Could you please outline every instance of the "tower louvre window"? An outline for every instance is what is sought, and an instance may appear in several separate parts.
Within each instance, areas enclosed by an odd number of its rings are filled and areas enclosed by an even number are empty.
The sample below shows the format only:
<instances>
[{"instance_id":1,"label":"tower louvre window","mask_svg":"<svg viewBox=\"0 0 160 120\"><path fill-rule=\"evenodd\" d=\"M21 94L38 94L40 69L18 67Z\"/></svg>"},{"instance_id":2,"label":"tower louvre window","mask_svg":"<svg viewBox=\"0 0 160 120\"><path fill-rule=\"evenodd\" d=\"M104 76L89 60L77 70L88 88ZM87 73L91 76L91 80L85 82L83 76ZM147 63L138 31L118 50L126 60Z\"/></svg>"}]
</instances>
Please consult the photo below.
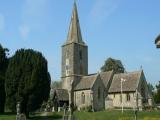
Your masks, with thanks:
<instances>
[{"instance_id":1,"label":"tower louvre window","mask_svg":"<svg viewBox=\"0 0 160 120\"><path fill-rule=\"evenodd\" d=\"M80 61L82 61L82 51L79 52Z\"/></svg>"}]
</instances>

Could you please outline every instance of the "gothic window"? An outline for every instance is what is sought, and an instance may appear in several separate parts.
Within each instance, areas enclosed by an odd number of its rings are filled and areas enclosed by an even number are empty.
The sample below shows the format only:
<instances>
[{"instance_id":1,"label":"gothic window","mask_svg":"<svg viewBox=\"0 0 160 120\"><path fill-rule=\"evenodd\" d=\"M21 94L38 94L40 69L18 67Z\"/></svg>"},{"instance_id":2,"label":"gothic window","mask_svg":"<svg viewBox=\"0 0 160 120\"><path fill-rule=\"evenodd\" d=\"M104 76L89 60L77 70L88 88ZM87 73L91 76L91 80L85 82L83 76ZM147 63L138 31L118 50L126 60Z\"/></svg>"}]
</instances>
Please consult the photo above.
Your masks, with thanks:
<instances>
[{"instance_id":1,"label":"gothic window","mask_svg":"<svg viewBox=\"0 0 160 120\"><path fill-rule=\"evenodd\" d=\"M84 92L82 92L81 97L81 104L85 104L85 96Z\"/></svg>"},{"instance_id":2,"label":"gothic window","mask_svg":"<svg viewBox=\"0 0 160 120\"><path fill-rule=\"evenodd\" d=\"M80 74L83 74L83 69L82 56L82 51L80 49L79 53L80 65Z\"/></svg>"},{"instance_id":3,"label":"gothic window","mask_svg":"<svg viewBox=\"0 0 160 120\"><path fill-rule=\"evenodd\" d=\"M115 95L114 93L114 97L115 99Z\"/></svg>"},{"instance_id":4,"label":"gothic window","mask_svg":"<svg viewBox=\"0 0 160 120\"><path fill-rule=\"evenodd\" d=\"M98 91L98 99L102 98L101 97L101 90L99 86Z\"/></svg>"},{"instance_id":5,"label":"gothic window","mask_svg":"<svg viewBox=\"0 0 160 120\"><path fill-rule=\"evenodd\" d=\"M126 94L126 97L127 101L130 101L130 94L128 94L130 93Z\"/></svg>"}]
</instances>

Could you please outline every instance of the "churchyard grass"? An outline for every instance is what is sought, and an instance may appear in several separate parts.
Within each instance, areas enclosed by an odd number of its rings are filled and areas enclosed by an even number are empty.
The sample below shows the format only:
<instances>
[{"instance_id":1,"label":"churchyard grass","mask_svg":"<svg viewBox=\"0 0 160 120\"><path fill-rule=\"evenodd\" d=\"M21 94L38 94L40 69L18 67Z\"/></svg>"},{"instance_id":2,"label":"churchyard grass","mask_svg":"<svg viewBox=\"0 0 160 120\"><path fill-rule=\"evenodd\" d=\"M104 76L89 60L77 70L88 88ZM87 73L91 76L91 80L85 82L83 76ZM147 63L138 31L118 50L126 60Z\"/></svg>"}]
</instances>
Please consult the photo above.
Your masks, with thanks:
<instances>
[{"instance_id":1,"label":"churchyard grass","mask_svg":"<svg viewBox=\"0 0 160 120\"><path fill-rule=\"evenodd\" d=\"M124 111L123 115L121 112L122 111L115 110L113 111L109 111L93 112L95 113L89 112L75 112L76 120L134 120L134 111ZM138 120L160 120L160 111L144 111L142 112L138 112ZM47 117L43 116L40 116L43 114L37 113L33 115L31 115L31 119L28 120L61 120L63 112L59 113L47 113ZM0 115L0 120L16 120L16 118L14 114L3 114L5 115Z\"/></svg>"},{"instance_id":2,"label":"churchyard grass","mask_svg":"<svg viewBox=\"0 0 160 120\"><path fill-rule=\"evenodd\" d=\"M16 117L14 113L5 113L1 115L0 113L0 120L16 120Z\"/></svg>"},{"instance_id":3,"label":"churchyard grass","mask_svg":"<svg viewBox=\"0 0 160 120\"><path fill-rule=\"evenodd\" d=\"M108 111L96 112L92 113L84 112L76 112L75 114L77 118L77 120L134 120L134 111L124 111L123 115L121 112L122 111L118 111L114 110L115 111ZM142 112L138 112L138 120L160 120L160 111L144 111Z\"/></svg>"}]
</instances>

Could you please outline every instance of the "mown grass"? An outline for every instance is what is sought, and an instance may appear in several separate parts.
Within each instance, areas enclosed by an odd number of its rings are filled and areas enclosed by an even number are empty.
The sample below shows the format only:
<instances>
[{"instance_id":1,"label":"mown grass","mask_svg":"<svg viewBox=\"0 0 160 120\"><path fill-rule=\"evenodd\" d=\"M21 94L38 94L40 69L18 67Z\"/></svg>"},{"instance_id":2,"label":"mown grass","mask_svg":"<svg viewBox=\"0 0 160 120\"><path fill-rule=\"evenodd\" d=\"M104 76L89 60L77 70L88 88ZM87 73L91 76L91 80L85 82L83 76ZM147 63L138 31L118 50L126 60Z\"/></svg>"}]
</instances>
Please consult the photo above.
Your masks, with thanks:
<instances>
[{"instance_id":1,"label":"mown grass","mask_svg":"<svg viewBox=\"0 0 160 120\"><path fill-rule=\"evenodd\" d=\"M123 115L121 112L122 111L118 111L114 110L115 111L109 111L93 112L94 113L90 112L75 112L75 114L76 120L134 120L134 112L132 111L124 111ZM31 115L31 118L27 120L58 120L62 119L62 114L64 113L47 113L47 117L45 116L40 116L43 114L39 113L38 113ZM160 120L160 111L144 111L142 112L138 112L138 120ZM0 120L16 120L16 118L14 114L5 113L7 114L0 115Z\"/></svg>"},{"instance_id":2,"label":"mown grass","mask_svg":"<svg viewBox=\"0 0 160 120\"><path fill-rule=\"evenodd\" d=\"M86 112L77 112L75 113L77 120L134 120L134 111L124 111L123 115L121 112L122 111L103 111L99 112L90 113ZM160 111L144 111L142 112L138 112L138 120L160 120Z\"/></svg>"},{"instance_id":3,"label":"mown grass","mask_svg":"<svg viewBox=\"0 0 160 120\"><path fill-rule=\"evenodd\" d=\"M14 113L5 113L1 115L0 116L0 120L16 120L16 117Z\"/></svg>"}]
</instances>

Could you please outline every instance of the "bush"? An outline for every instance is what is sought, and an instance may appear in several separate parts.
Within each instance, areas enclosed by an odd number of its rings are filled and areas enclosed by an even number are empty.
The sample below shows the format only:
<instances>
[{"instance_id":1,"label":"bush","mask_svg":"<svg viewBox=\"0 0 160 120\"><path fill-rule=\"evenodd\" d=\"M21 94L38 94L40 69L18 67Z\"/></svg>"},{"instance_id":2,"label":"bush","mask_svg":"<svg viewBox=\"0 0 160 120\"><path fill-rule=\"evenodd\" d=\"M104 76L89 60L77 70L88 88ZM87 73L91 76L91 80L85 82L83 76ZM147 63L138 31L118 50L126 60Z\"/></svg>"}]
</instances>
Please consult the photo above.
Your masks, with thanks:
<instances>
[{"instance_id":1,"label":"bush","mask_svg":"<svg viewBox=\"0 0 160 120\"><path fill-rule=\"evenodd\" d=\"M92 106L90 105L86 107L86 111L88 112L92 112Z\"/></svg>"}]
</instances>

